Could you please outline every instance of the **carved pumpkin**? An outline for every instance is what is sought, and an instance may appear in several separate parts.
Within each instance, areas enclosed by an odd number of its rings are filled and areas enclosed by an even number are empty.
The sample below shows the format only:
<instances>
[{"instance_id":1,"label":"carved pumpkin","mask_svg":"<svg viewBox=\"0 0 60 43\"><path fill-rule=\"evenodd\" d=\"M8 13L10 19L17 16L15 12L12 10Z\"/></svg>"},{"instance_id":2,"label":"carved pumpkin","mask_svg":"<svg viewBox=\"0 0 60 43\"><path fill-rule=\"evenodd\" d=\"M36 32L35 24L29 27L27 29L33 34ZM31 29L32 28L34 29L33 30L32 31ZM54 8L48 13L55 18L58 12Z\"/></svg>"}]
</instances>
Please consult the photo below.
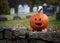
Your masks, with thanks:
<instances>
[{"instance_id":1,"label":"carved pumpkin","mask_svg":"<svg viewBox=\"0 0 60 43\"><path fill-rule=\"evenodd\" d=\"M45 29L47 27L48 23L48 18L46 14L41 13L37 13L33 15L30 19L30 25L33 29L34 30L42 31L42 29Z\"/></svg>"}]
</instances>

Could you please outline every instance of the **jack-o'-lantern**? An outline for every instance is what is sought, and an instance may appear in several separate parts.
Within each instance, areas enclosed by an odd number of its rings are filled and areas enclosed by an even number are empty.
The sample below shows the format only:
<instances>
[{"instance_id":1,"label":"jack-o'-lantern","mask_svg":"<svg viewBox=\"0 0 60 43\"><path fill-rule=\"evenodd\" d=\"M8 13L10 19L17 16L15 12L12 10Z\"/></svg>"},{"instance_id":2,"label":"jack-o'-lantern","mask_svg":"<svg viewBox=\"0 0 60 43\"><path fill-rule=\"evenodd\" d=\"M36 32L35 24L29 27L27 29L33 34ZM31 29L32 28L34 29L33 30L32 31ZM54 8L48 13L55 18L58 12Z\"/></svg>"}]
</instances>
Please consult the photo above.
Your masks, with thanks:
<instances>
[{"instance_id":1,"label":"jack-o'-lantern","mask_svg":"<svg viewBox=\"0 0 60 43\"><path fill-rule=\"evenodd\" d=\"M45 29L47 27L48 23L48 18L46 14L41 13L37 13L33 15L30 19L30 26L34 29L32 30L42 31L42 29Z\"/></svg>"}]
</instances>

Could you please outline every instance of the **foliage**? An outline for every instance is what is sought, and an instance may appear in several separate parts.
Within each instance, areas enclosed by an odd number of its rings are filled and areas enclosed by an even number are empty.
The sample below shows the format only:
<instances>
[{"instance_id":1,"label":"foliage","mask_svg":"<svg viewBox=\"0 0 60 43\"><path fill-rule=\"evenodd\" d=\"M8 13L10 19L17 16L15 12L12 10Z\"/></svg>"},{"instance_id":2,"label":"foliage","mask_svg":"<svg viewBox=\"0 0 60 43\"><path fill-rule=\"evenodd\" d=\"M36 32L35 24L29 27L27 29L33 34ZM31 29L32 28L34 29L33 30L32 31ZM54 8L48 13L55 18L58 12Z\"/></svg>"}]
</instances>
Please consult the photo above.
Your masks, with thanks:
<instances>
[{"instance_id":1,"label":"foliage","mask_svg":"<svg viewBox=\"0 0 60 43\"><path fill-rule=\"evenodd\" d=\"M29 0L15 0L11 1L13 0L8 0L10 8L15 8L15 12L17 13L18 9L17 11L18 7L19 4L25 5L23 4L28 4L29 6Z\"/></svg>"},{"instance_id":2,"label":"foliage","mask_svg":"<svg viewBox=\"0 0 60 43\"><path fill-rule=\"evenodd\" d=\"M58 0L46 0L46 1L48 4L57 5L58 4Z\"/></svg>"},{"instance_id":3,"label":"foliage","mask_svg":"<svg viewBox=\"0 0 60 43\"><path fill-rule=\"evenodd\" d=\"M34 6L39 6L43 3L39 0L29 0L30 2L31 12L33 7Z\"/></svg>"},{"instance_id":4,"label":"foliage","mask_svg":"<svg viewBox=\"0 0 60 43\"><path fill-rule=\"evenodd\" d=\"M41 2L38 0L31 0L29 1L33 4L31 5L41 5Z\"/></svg>"},{"instance_id":5,"label":"foliage","mask_svg":"<svg viewBox=\"0 0 60 43\"><path fill-rule=\"evenodd\" d=\"M9 11L8 0L0 0L0 14L9 14Z\"/></svg>"}]
</instances>

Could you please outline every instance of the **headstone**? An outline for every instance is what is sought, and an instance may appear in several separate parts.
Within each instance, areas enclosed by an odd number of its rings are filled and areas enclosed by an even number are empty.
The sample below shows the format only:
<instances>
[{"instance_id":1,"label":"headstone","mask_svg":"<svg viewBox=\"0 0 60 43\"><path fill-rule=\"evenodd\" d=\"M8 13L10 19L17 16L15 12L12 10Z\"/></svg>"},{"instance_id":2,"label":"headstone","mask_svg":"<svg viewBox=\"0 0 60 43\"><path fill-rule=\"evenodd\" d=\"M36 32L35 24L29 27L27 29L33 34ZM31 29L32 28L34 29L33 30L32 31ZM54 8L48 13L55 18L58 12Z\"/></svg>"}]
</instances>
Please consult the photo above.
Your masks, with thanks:
<instances>
[{"instance_id":1,"label":"headstone","mask_svg":"<svg viewBox=\"0 0 60 43\"><path fill-rule=\"evenodd\" d=\"M21 17L19 16L15 16L14 15L13 20L21 20Z\"/></svg>"},{"instance_id":2,"label":"headstone","mask_svg":"<svg viewBox=\"0 0 60 43\"><path fill-rule=\"evenodd\" d=\"M18 8L18 14L24 14L24 9L23 5L19 5Z\"/></svg>"},{"instance_id":3,"label":"headstone","mask_svg":"<svg viewBox=\"0 0 60 43\"><path fill-rule=\"evenodd\" d=\"M43 13L43 7L42 6L38 6L38 11L39 11L41 12L39 13ZM42 11L40 11L40 10L41 10Z\"/></svg>"},{"instance_id":4,"label":"headstone","mask_svg":"<svg viewBox=\"0 0 60 43\"><path fill-rule=\"evenodd\" d=\"M30 12L30 7L26 4L24 5L19 5L18 8L18 14L25 14Z\"/></svg>"},{"instance_id":5,"label":"headstone","mask_svg":"<svg viewBox=\"0 0 60 43\"><path fill-rule=\"evenodd\" d=\"M54 8L51 4L48 8L47 6L46 13L49 14L54 14Z\"/></svg>"},{"instance_id":6,"label":"headstone","mask_svg":"<svg viewBox=\"0 0 60 43\"><path fill-rule=\"evenodd\" d=\"M43 12L45 13L48 5L45 3L41 6L43 6Z\"/></svg>"},{"instance_id":7,"label":"headstone","mask_svg":"<svg viewBox=\"0 0 60 43\"><path fill-rule=\"evenodd\" d=\"M59 13L59 6L57 6L56 14L58 11Z\"/></svg>"},{"instance_id":8,"label":"headstone","mask_svg":"<svg viewBox=\"0 0 60 43\"><path fill-rule=\"evenodd\" d=\"M60 21L60 6L57 7L56 19L56 20Z\"/></svg>"},{"instance_id":9,"label":"headstone","mask_svg":"<svg viewBox=\"0 0 60 43\"><path fill-rule=\"evenodd\" d=\"M43 6L47 6L46 2L45 4L44 2Z\"/></svg>"},{"instance_id":10,"label":"headstone","mask_svg":"<svg viewBox=\"0 0 60 43\"><path fill-rule=\"evenodd\" d=\"M56 20L60 21L60 0L58 0L58 4L56 16Z\"/></svg>"},{"instance_id":11,"label":"headstone","mask_svg":"<svg viewBox=\"0 0 60 43\"><path fill-rule=\"evenodd\" d=\"M7 21L8 20L7 17L6 18L4 14L1 14L0 17L0 21Z\"/></svg>"},{"instance_id":12,"label":"headstone","mask_svg":"<svg viewBox=\"0 0 60 43\"><path fill-rule=\"evenodd\" d=\"M29 15L25 17L28 19L31 18L31 15Z\"/></svg>"},{"instance_id":13,"label":"headstone","mask_svg":"<svg viewBox=\"0 0 60 43\"><path fill-rule=\"evenodd\" d=\"M30 12L30 8L26 3L24 6L24 10L25 14Z\"/></svg>"},{"instance_id":14,"label":"headstone","mask_svg":"<svg viewBox=\"0 0 60 43\"><path fill-rule=\"evenodd\" d=\"M43 5L43 12L48 15L54 14L54 6L52 5L47 5L45 2Z\"/></svg>"},{"instance_id":15,"label":"headstone","mask_svg":"<svg viewBox=\"0 0 60 43\"><path fill-rule=\"evenodd\" d=\"M14 8L10 8L10 14L15 14L15 9Z\"/></svg>"},{"instance_id":16,"label":"headstone","mask_svg":"<svg viewBox=\"0 0 60 43\"><path fill-rule=\"evenodd\" d=\"M37 6L34 6L33 8L33 12L37 12Z\"/></svg>"}]
</instances>

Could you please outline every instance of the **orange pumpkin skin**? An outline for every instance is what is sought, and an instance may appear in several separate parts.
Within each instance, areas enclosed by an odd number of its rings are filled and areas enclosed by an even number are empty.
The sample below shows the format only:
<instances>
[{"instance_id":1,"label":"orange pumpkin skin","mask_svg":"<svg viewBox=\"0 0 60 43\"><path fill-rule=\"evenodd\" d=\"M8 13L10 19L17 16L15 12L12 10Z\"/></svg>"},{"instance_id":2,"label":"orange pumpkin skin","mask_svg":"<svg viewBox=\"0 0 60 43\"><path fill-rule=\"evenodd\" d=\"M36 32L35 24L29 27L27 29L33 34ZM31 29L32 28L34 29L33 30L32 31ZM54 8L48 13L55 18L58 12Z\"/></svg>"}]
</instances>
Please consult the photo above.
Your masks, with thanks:
<instances>
[{"instance_id":1,"label":"orange pumpkin skin","mask_svg":"<svg viewBox=\"0 0 60 43\"><path fill-rule=\"evenodd\" d=\"M36 13L38 14L34 14L30 19L30 26L34 29L32 30L42 31L42 29L45 29L48 25L48 18L46 14L40 13Z\"/></svg>"}]
</instances>

